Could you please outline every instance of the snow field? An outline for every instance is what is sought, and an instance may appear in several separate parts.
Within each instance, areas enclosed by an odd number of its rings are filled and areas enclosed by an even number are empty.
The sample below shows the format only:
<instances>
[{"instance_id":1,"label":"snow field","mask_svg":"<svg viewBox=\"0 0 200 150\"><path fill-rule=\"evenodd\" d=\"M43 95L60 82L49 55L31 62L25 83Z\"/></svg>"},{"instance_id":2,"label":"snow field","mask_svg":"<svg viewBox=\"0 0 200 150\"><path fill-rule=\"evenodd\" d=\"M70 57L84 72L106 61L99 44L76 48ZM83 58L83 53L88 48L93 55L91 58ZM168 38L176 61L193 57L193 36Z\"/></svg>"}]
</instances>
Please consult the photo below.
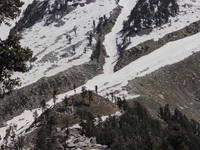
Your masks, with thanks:
<instances>
[{"instance_id":1,"label":"snow field","mask_svg":"<svg viewBox=\"0 0 200 150\"><path fill-rule=\"evenodd\" d=\"M130 13L132 8L134 7L137 1L135 0L124 0L122 1L120 0L119 5L123 7L121 14L118 17L116 23L115 21L115 26L113 27L111 32L105 36L105 40L104 43L103 43L106 48L107 55L110 57L106 58L106 62L103 68L104 70L104 74L106 74L113 73L114 67L117 61L118 57L118 53L116 45L116 40L118 32L122 29L123 21L128 18L127 17Z\"/></svg>"},{"instance_id":2,"label":"snow field","mask_svg":"<svg viewBox=\"0 0 200 150\"><path fill-rule=\"evenodd\" d=\"M97 25L98 19L104 15L109 16L111 10L117 6L114 0L109 0L109 2L99 0L94 3L91 3L82 7L78 6L78 8L74 10L67 15L61 20L65 22L64 26L59 27L55 27L56 22L48 26L44 26L44 20L36 24L30 29L26 29L23 33L23 39L21 42L23 46L28 47L33 50L34 54L37 58L36 62L33 63L33 68L29 72L24 74L20 73L15 73L14 77L20 77L22 81L22 86L25 86L35 82L44 76L48 77L56 74L62 71L66 70L74 65L79 65L90 60L90 58L92 51L89 46L86 53L84 55L83 52L84 48L87 47L88 41L87 37L89 36L89 32L92 32L93 28L93 21L94 19ZM75 50L76 54L65 58L59 57L63 54L72 52L72 45L78 45ZM44 56L51 55L54 59L52 62L48 60L44 62ZM70 45L66 37L67 34L71 36L72 40ZM77 36L73 31L75 24L77 27ZM76 57L80 57L80 59L76 59L73 61L69 61ZM96 42L93 37L93 44Z\"/></svg>"}]
</instances>

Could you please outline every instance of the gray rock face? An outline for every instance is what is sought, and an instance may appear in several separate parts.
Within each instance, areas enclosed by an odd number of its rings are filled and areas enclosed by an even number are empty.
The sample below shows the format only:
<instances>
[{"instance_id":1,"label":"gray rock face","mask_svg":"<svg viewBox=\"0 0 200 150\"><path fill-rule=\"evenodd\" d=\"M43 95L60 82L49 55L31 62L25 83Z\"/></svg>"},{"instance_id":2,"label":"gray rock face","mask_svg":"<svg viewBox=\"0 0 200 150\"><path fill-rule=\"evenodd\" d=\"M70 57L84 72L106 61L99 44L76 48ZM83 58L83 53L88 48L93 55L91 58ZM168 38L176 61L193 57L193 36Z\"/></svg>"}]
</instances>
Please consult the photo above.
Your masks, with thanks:
<instances>
[{"instance_id":1,"label":"gray rock face","mask_svg":"<svg viewBox=\"0 0 200 150\"><path fill-rule=\"evenodd\" d=\"M76 144L76 148L81 148L86 147L86 144L83 142L79 142L77 143Z\"/></svg>"},{"instance_id":2,"label":"gray rock face","mask_svg":"<svg viewBox=\"0 0 200 150\"><path fill-rule=\"evenodd\" d=\"M77 149L94 149L92 150L101 149L107 149L108 147L109 146L98 144L96 142L96 137L91 137L89 138L84 136L78 135L72 135L74 134L70 135L70 136L66 142L68 148Z\"/></svg>"},{"instance_id":3,"label":"gray rock face","mask_svg":"<svg viewBox=\"0 0 200 150\"><path fill-rule=\"evenodd\" d=\"M69 148L75 148L77 146L75 144L71 142L72 143L70 143L66 146Z\"/></svg>"}]
</instances>

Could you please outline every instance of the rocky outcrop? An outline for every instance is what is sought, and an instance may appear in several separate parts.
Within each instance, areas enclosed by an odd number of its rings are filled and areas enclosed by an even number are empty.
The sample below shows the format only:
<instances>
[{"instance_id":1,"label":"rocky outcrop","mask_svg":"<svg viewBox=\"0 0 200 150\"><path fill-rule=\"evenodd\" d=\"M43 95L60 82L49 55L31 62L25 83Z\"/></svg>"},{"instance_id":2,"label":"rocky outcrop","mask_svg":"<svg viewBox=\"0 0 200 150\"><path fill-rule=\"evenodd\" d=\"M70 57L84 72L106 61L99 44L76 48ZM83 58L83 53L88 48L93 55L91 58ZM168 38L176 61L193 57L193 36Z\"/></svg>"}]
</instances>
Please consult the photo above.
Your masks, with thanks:
<instances>
[{"instance_id":1,"label":"rocky outcrop","mask_svg":"<svg viewBox=\"0 0 200 150\"><path fill-rule=\"evenodd\" d=\"M68 139L67 139L65 143L67 144L67 148L72 149L70 150L74 150L78 148L81 149L87 149L100 150L103 149L101 150L105 149L104 150L108 148L108 146L99 144L98 145L95 137L90 137L90 138L83 136L79 135L71 134Z\"/></svg>"},{"instance_id":2,"label":"rocky outcrop","mask_svg":"<svg viewBox=\"0 0 200 150\"><path fill-rule=\"evenodd\" d=\"M117 63L114 68L114 71L118 71L119 70L133 61L134 61L139 58L150 53L155 50L161 47L167 43L169 42L178 40L195 34L199 32L200 32L200 21L197 21L182 29L168 34L161 38L157 41L155 41L152 39L144 42L126 51L122 49L122 51Z\"/></svg>"}]
</instances>

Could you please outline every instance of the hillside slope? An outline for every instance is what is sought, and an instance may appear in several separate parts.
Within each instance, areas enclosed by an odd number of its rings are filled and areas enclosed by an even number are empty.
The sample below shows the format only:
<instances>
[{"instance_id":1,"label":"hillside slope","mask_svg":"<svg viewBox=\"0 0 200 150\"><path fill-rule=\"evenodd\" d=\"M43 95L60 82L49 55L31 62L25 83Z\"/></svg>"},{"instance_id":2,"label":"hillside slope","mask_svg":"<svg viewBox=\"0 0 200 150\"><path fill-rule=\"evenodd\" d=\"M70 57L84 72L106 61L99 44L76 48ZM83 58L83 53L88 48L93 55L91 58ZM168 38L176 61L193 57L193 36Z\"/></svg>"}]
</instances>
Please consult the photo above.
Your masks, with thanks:
<instances>
[{"instance_id":1,"label":"hillside slope","mask_svg":"<svg viewBox=\"0 0 200 150\"><path fill-rule=\"evenodd\" d=\"M199 69L200 52L196 52L196 53L180 62L176 63L172 65L168 65L157 70L146 76L137 78L133 80L130 80L125 89L130 93L135 94L140 94L141 96L135 99L139 101L148 108L155 118L158 114L160 106L164 106L168 103L173 113L173 109L177 108L185 114L188 118L197 120L199 122L200 98L199 86L200 82L200 76L199 72L200 68Z\"/></svg>"},{"instance_id":2,"label":"hillside slope","mask_svg":"<svg viewBox=\"0 0 200 150\"><path fill-rule=\"evenodd\" d=\"M44 99L49 107L53 106L53 94L56 89L57 98L56 103L61 102L66 95L73 96L75 87L76 93L81 93L83 85L89 90L94 91L96 86L98 87L98 94L113 101L115 97L130 99L136 98L149 108L150 112L155 115L160 106L169 103L173 108L178 107L191 118L195 118L198 122L199 99L198 86L199 79L198 67L200 46L199 39L200 39L199 26L200 2L196 2L188 0L177 1L179 7L179 11L176 16L171 17L171 22L165 22L160 26L152 28L151 32L141 32L140 34L128 37L122 35L123 21L127 19L132 9L136 6L138 1L134 0L121 0L118 2L114 0L97 0L91 1L87 0L73 1L68 1L68 6L71 10L61 9L55 1L40 0L42 1L36 1L28 8L43 6L45 7L41 9L43 18L36 18L35 21L20 28L19 33L23 36L22 45L30 47L38 58L36 62L29 64L30 68L29 72L24 74L14 73L13 76L19 76L22 81L22 86L12 92L1 97L1 126L5 125L0 129L2 138L6 136L6 129L15 123L17 124L17 134L24 134L25 130L31 125L34 119L33 114L36 109L40 115L42 111L39 105ZM120 54L118 44L122 44L124 55ZM1 138L0 143L5 145L5 140ZM21 21L26 22L27 13ZM52 7L51 15L46 11ZM45 17L50 17L50 23L46 25L48 18ZM61 10L53 12L53 8ZM137 51L137 57L133 54ZM147 53L145 48L150 49ZM33 16L37 15L37 10ZM123 40L128 41L123 44ZM125 63L119 59L127 61ZM192 57L185 60L188 56ZM186 27L191 25L192 28ZM171 65L165 69L167 65ZM131 59L126 58L131 57Z\"/></svg>"}]
</instances>

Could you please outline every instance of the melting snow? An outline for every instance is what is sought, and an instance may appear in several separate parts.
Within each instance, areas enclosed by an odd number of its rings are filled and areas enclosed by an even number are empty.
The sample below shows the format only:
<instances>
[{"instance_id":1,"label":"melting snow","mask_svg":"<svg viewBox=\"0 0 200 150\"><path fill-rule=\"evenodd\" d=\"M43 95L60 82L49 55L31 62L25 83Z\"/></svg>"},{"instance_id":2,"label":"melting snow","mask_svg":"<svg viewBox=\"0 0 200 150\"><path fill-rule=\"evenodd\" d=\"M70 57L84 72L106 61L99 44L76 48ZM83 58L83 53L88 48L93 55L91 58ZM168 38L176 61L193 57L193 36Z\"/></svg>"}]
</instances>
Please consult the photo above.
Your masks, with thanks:
<instances>
[{"instance_id":1,"label":"melting snow","mask_svg":"<svg viewBox=\"0 0 200 150\"><path fill-rule=\"evenodd\" d=\"M86 39L88 31L92 31L92 19L97 22L98 18L104 15L109 16L110 10L116 7L115 1L111 0L107 1L97 0L97 2L86 5L75 10L61 20L66 23L60 27L55 27L54 24L43 27L44 21L38 23L31 28L22 33L24 38L22 41L22 45L30 47L38 58L31 71L25 74L15 74L20 76L23 82L23 86L33 83L43 76L50 76L67 69L73 65L78 65L88 61L92 51L89 49L86 54L81 54L88 41ZM125 20L131 9L135 4L137 0L120 0L120 5L124 7L116 23L111 32L105 38L104 45L106 46L106 50L109 56L106 60L106 64L104 66L104 74L99 75L88 81L85 85L88 89L94 90L95 85L98 85L99 94L105 97L107 93L117 90L121 92L117 93L122 97L124 96L130 98L134 97L136 95L130 95L122 89L127 84L129 80L148 74L164 66L172 64L180 61L200 50L200 33L194 35L183 39L168 43L160 48L149 54L140 58L113 74L113 68L117 57L116 42L115 44L116 38L120 38L117 34L121 28L123 20ZM200 2L195 2L187 0L178 1L181 5L188 4L180 9L181 13L174 21L172 17L172 26L164 25L163 28L158 29L158 28L148 35L132 38L132 42L131 46L134 46L146 40L151 39L157 40L159 38L172 31L177 30L199 19L198 17L200 13ZM7 122L7 126L0 128L1 137L4 137L5 131L9 125L17 124L16 133L24 133L24 130L29 127L33 120L33 111L26 110L20 115ZM57 57L63 54L63 49L70 50L70 46L79 42L76 50L76 54L71 57L63 58ZM66 94L69 96L74 94L73 90L59 95L57 102L63 101L62 100ZM68 44L65 37L67 32L72 38L72 43ZM45 55L50 55L56 59L44 61ZM70 62L68 60L78 56L81 55L80 59ZM77 27L77 35L72 31L75 24ZM1 32L1 37L5 37L8 32ZM52 99L48 103L49 107L54 104ZM81 92L81 87L77 87L77 92ZM41 113L41 109L36 109L39 115ZM0 140L0 144L2 144L4 140ZM26 2L31 3L31 0ZM187 15L185 12L187 9ZM3 30L2 26L0 30Z\"/></svg>"}]
</instances>

